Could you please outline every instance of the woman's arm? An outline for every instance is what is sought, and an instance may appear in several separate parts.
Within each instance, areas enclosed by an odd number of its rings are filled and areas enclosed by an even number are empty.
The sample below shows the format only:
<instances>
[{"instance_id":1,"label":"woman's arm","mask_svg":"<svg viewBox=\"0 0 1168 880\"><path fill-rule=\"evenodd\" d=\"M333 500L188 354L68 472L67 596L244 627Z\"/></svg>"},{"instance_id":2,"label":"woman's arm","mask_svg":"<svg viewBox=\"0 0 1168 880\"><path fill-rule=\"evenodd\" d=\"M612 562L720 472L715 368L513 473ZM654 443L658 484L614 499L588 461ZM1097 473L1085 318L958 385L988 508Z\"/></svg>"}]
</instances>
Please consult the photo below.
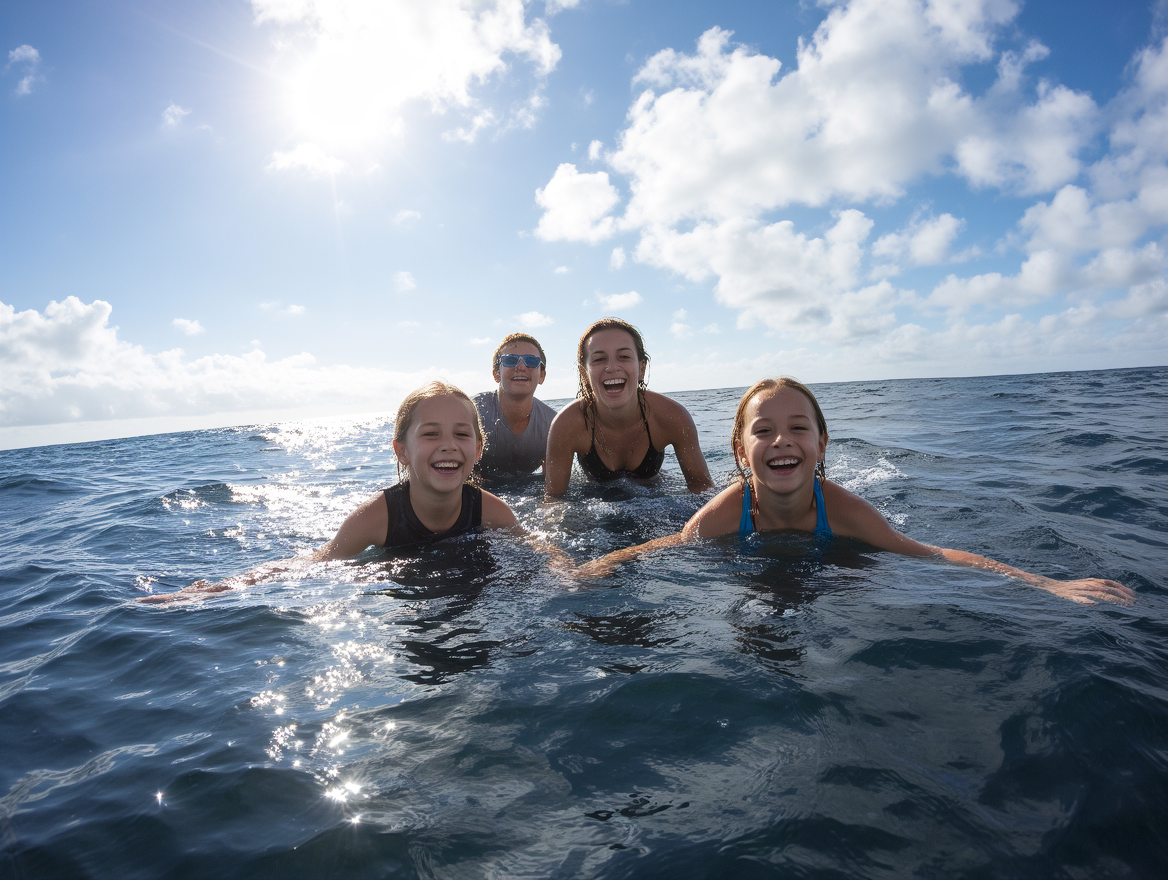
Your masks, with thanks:
<instances>
[{"instance_id":1,"label":"woman's arm","mask_svg":"<svg viewBox=\"0 0 1168 880\"><path fill-rule=\"evenodd\" d=\"M572 469L572 460L582 436L587 436L580 402L576 401L569 405L554 418L549 429L544 465L545 495L550 498L562 497L568 490Z\"/></svg>"},{"instance_id":2,"label":"woman's arm","mask_svg":"<svg viewBox=\"0 0 1168 880\"><path fill-rule=\"evenodd\" d=\"M661 413L656 422L659 427L664 429L659 442L673 447L689 490L694 493L703 492L715 487L700 446L697 429L691 415L682 404L654 392L646 392L649 399L651 412Z\"/></svg>"}]
</instances>

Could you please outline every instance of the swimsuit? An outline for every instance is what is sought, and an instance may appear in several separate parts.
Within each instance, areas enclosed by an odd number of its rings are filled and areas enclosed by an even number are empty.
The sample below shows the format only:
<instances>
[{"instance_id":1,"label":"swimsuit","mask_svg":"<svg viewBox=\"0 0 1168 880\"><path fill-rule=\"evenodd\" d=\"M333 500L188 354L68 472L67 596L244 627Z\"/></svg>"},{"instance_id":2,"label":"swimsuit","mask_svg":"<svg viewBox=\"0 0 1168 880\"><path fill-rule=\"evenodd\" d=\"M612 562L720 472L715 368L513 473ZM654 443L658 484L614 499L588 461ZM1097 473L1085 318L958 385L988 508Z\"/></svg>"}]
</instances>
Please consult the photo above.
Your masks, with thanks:
<instances>
[{"instance_id":1,"label":"swimsuit","mask_svg":"<svg viewBox=\"0 0 1168 880\"><path fill-rule=\"evenodd\" d=\"M595 434L595 419L592 423L592 445L587 454L577 454L578 461L584 472L599 482L608 482L623 477L644 480L652 478L659 472L664 460L664 451L659 451L654 447L643 405L641 403L641 415L649 440L649 447L641 464L632 470L613 470L607 467L601 459L596 449Z\"/></svg>"},{"instance_id":2,"label":"swimsuit","mask_svg":"<svg viewBox=\"0 0 1168 880\"><path fill-rule=\"evenodd\" d=\"M393 548L431 542L444 538L463 534L480 526L482 521L482 489L466 484L462 485L462 505L458 520L452 528L442 533L433 532L421 523L409 502L409 482L405 481L383 490L389 516L389 522L384 547Z\"/></svg>"},{"instance_id":3,"label":"swimsuit","mask_svg":"<svg viewBox=\"0 0 1168 880\"><path fill-rule=\"evenodd\" d=\"M483 425L486 441L481 460L477 467L485 476L516 477L529 475L540 467L545 458L547 435L556 411L543 402L532 397L532 409L525 428L521 433L515 435L499 407L497 390L476 395L474 401Z\"/></svg>"},{"instance_id":4,"label":"swimsuit","mask_svg":"<svg viewBox=\"0 0 1168 880\"><path fill-rule=\"evenodd\" d=\"M828 523L826 511L821 490L819 478L814 477L814 497L816 506L817 520L814 535L816 539L823 541L830 541L834 540L834 535ZM752 511L750 480L746 479L743 484L743 504L739 530L739 534L744 536L755 532Z\"/></svg>"}]
</instances>

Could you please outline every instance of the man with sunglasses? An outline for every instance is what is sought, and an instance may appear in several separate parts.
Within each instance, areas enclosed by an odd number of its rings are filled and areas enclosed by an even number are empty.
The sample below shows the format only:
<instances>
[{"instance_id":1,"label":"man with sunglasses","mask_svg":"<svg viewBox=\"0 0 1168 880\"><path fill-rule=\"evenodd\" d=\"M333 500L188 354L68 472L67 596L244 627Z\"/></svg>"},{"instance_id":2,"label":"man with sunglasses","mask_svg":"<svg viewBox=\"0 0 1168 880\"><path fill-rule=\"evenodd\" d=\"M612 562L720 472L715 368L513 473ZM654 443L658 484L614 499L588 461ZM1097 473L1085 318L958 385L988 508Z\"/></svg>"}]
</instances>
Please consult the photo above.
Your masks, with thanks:
<instances>
[{"instance_id":1,"label":"man with sunglasses","mask_svg":"<svg viewBox=\"0 0 1168 880\"><path fill-rule=\"evenodd\" d=\"M556 410L534 397L536 389L546 379L546 356L538 341L525 333L513 333L506 337L495 351L492 362L492 374L498 385L496 390L475 395L475 403L481 418L486 438L486 444L478 469L485 478L514 478L528 475L541 468L545 457L547 434Z\"/></svg>"}]
</instances>

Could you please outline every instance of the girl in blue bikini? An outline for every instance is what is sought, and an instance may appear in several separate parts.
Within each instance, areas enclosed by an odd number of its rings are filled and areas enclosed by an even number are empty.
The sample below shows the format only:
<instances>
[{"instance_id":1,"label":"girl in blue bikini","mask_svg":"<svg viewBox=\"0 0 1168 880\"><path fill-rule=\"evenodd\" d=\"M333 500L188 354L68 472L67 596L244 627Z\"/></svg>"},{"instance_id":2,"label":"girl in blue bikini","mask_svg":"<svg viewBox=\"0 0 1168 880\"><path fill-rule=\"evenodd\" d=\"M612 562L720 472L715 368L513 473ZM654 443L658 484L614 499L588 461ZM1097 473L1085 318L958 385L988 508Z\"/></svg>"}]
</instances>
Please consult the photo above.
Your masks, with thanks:
<instances>
[{"instance_id":1,"label":"girl in blue bikini","mask_svg":"<svg viewBox=\"0 0 1168 880\"><path fill-rule=\"evenodd\" d=\"M584 577L607 574L615 565L648 551L688 541L732 533L747 534L757 531L790 530L813 533L820 543L831 542L835 536L855 538L872 546L910 556L933 557L957 564L996 572L1077 602L1088 604L1101 600L1130 605L1135 593L1115 581L1100 579L1061 581L1033 574L972 553L923 544L895 530L871 504L824 477L824 456L829 437L822 410L811 391L794 379L764 379L747 390L738 407L731 439L739 478L699 510L679 533L610 554L579 569Z\"/></svg>"}]
</instances>

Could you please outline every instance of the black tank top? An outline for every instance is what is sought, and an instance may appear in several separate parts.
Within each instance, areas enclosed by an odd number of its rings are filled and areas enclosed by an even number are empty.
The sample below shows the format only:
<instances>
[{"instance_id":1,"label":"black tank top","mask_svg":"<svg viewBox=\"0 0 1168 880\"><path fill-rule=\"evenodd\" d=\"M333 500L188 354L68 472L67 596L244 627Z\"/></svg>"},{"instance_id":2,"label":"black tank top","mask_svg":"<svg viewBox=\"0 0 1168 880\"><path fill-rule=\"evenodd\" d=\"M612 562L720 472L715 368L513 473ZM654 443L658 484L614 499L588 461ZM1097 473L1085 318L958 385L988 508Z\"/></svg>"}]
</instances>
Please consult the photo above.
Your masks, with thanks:
<instances>
[{"instance_id":1,"label":"black tank top","mask_svg":"<svg viewBox=\"0 0 1168 880\"><path fill-rule=\"evenodd\" d=\"M482 521L482 489L465 483L462 487L462 505L458 520L451 529L440 533L433 532L421 523L409 502L409 484L407 480L385 489L383 494L387 505L389 522L384 547L392 548L430 542L466 533L480 526Z\"/></svg>"},{"instance_id":2,"label":"black tank top","mask_svg":"<svg viewBox=\"0 0 1168 880\"><path fill-rule=\"evenodd\" d=\"M634 470L611 470L602 461L596 449L595 432L595 416L592 420L592 444L587 454L577 454L577 459L582 469L591 477L599 482L607 482L624 477L643 480L650 479L658 473L664 461L664 451L660 451L655 448L644 409L643 403L639 400L642 419L649 439L649 448L641 463Z\"/></svg>"}]
</instances>

